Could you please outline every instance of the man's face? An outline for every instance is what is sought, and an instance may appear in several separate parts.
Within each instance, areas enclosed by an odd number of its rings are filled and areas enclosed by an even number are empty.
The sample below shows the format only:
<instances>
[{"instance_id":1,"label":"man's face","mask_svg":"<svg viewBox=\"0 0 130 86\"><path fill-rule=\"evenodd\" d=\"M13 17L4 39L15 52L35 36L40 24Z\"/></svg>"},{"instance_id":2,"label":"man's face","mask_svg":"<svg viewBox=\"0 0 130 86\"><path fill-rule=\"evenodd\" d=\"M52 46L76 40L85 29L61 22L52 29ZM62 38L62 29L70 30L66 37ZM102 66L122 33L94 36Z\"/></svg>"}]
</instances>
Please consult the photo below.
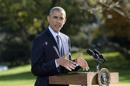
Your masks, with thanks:
<instances>
[{"instance_id":1,"label":"man's face","mask_svg":"<svg viewBox=\"0 0 130 86\"><path fill-rule=\"evenodd\" d=\"M65 23L66 19L66 16L64 12L55 10L56 11L52 11L54 12L52 13L47 17L49 24L51 27L55 32L59 32Z\"/></svg>"}]
</instances>

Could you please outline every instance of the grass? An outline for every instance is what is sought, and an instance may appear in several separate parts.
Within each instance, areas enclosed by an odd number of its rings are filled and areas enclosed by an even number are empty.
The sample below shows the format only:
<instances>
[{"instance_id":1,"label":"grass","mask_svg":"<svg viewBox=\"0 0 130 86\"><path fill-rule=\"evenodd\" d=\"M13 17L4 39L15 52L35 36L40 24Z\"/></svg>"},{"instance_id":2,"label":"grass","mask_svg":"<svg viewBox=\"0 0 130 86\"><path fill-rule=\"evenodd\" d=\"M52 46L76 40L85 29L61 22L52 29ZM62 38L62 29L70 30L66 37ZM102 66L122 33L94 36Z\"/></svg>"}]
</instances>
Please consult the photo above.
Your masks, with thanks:
<instances>
[{"instance_id":1,"label":"grass","mask_svg":"<svg viewBox=\"0 0 130 86\"><path fill-rule=\"evenodd\" d=\"M35 78L31 73L30 70L31 69L30 65L23 65L25 66L21 66L9 69L9 70L4 71L0 71L0 86L34 86ZM116 53L106 53L108 54L103 54L107 61L103 66L103 67L107 67L109 70L110 71L118 71L120 75L119 80L120 81L119 84L113 85L110 86L130 86L130 67L129 65L130 63L121 56L120 54ZM95 62L90 56L84 55L84 56L88 62L91 69L89 70L94 71L95 71L95 67L96 63ZM76 54L73 54L73 57L76 57L77 56L77 52ZM80 86L78 85L70 85L73 86Z\"/></svg>"},{"instance_id":2,"label":"grass","mask_svg":"<svg viewBox=\"0 0 130 86\"><path fill-rule=\"evenodd\" d=\"M0 74L0 86L33 86L34 82L34 78L36 78L31 74L30 69L30 65L24 65L26 66L15 67L17 68L12 68L6 71L1 71Z\"/></svg>"}]
</instances>

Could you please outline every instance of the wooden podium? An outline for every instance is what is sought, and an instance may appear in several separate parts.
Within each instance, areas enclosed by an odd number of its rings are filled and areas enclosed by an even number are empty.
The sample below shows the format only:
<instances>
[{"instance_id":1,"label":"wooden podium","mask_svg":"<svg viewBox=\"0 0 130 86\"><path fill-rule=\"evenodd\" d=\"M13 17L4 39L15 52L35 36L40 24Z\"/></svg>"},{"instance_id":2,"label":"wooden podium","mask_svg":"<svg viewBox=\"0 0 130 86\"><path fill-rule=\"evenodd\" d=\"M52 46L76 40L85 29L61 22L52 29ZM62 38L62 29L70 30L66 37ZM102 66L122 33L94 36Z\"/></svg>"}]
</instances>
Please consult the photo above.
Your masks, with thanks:
<instances>
[{"instance_id":1,"label":"wooden podium","mask_svg":"<svg viewBox=\"0 0 130 86\"><path fill-rule=\"evenodd\" d=\"M98 85L98 76L97 72L78 72L76 73L71 73L62 75L52 76L49 77L49 83L52 84L58 84L58 85L62 84L66 85L65 84L77 85L81 85L85 86L90 85ZM111 72L110 75L110 84L115 84L119 82L119 74L116 72Z\"/></svg>"}]
</instances>

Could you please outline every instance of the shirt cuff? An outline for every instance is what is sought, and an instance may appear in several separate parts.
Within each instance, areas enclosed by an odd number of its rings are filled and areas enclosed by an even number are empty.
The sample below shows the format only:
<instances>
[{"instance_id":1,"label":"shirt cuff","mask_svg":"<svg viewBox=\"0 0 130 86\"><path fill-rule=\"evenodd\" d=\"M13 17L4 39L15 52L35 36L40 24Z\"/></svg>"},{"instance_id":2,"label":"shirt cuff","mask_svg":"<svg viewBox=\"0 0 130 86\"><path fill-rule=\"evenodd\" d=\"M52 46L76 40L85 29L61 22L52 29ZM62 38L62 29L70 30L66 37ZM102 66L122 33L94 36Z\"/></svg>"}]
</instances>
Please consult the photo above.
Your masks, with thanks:
<instances>
[{"instance_id":1,"label":"shirt cuff","mask_svg":"<svg viewBox=\"0 0 130 86\"><path fill-rule=\"evenodd\" d=\"M55 64L57 69L59 66L59 65L55 59Z\"/></svg>"}]
</instances>

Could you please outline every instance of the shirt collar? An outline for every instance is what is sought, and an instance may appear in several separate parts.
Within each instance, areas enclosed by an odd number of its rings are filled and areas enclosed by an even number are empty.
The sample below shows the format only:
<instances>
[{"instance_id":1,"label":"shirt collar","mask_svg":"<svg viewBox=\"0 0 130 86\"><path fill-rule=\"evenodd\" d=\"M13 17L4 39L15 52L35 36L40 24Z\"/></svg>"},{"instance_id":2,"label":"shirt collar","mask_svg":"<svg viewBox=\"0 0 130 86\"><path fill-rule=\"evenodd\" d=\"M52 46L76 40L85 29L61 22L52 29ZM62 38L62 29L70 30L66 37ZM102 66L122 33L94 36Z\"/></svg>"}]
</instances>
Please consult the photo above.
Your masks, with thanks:
<instances>
[{"instance_id":1,"label":"shirt collar","mask_svg":"<svg viewBox=\"0 0 130 86\"><path fill-rule=\"evenodd\" d=\"M56 36L61 34L59 33L61 32L55 32L50 26L48 27L54 38L56 39Z\"/></svg>"}]
</instances>

